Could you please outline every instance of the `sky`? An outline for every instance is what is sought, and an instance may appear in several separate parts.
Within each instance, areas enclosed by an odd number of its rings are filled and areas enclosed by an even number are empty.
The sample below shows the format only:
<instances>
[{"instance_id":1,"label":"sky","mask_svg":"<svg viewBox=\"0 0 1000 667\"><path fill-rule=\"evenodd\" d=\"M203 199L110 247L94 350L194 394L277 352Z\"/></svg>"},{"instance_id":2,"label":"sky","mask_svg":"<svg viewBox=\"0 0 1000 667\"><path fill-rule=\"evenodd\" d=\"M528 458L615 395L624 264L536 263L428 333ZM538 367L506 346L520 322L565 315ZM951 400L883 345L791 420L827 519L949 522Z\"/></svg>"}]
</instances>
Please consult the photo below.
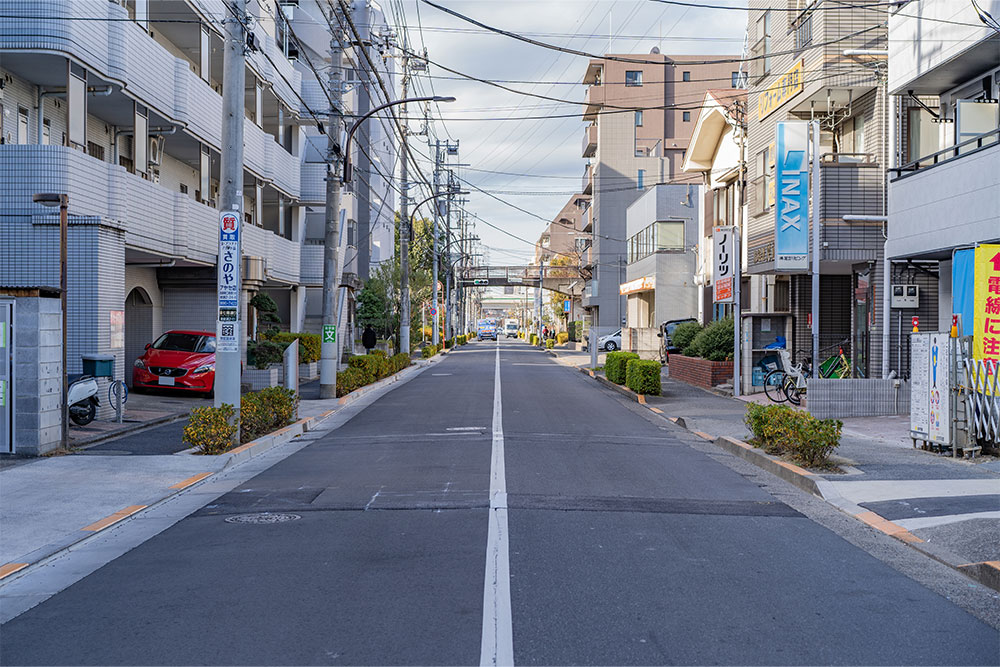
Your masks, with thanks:
<instances>
[{"instance_id":1,"label":"sky","mask_svg":"<svg viewBox=\"0 0 1000 667\"><path fill-rule=\"evenodd\" d=\"M459 142L460 177L529 213L519 211L471 188L467 210L499 228L531 242L527 244L478 220L475 227L492 265L524 263L534 256L533 243L570 197L580 191L586 160L580 156L585 123L581 118L527 119L522 117L581 113L582 106L536 99L465 79L430 63L428 75L415 77L414 90L424 93L457 97L455 103L441 104L429 138ZM732 5L732 10L681 7L643 0L433 0L439 4L495 27L557 45L594 53L648 53L656 45L663 54L713 54L742 53L746 13L734 8L745 6L745 2L722 0L712 3ZM581 83L589 59L536 46L485 31L418 0L402 0L412 51L426 47L429 60L481 79L517 81L503 85L519 90L582 102L585 87ZM419 154L430 155L425 137L413 137L411 147ZM429 176L432 164L425 161L421 168ZM419 123L410 120L410 127L419 130Z\"/></svg>"}]
</instances>

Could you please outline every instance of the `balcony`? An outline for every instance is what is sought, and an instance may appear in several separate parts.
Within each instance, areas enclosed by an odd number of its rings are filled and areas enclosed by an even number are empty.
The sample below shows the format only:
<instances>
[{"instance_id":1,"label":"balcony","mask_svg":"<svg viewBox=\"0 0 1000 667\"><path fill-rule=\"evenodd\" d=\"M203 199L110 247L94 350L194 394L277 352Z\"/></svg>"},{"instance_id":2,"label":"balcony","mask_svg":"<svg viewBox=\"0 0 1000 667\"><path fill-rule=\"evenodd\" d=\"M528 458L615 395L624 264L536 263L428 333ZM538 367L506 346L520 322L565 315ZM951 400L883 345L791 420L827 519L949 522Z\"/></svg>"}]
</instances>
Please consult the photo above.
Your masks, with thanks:
<instances>
[{"instance_id":1,"label":"balcony","mask_svg":"<svg viewBox=\"0 0 1000 667\"><path fill-rule=\"evenodd\" d=\"M586 121L595 121L600 111L606 103L606 91L603 85L596 84L588 86L585 94L583 119Z\"/></svg>"},{"instance_id":2,"label":"balcony","mask_svg":"<svg viewBox=\"0 0 1000 667\"><path fill-rule=\"evenodd\" d=\"M0 190L0 208L12 217L22 216L33 222L41 222L41 217L48 214L32 203L32 193L44 191L68 193L70 214L76 222L89 219L124 230L124 243L129 247L180 260L204 264L214 264L217 253L218 210L128 172L122 167L98 160L79 151L59 146L7 145L0 148L0 180L9 186ZM245 225L244 254L265 258L269 277L282 282L299 282L299 245L262 228Z\"/></svg>"},{"instance_id":3,"label":"balcony","mask_svg":"<svg viewBox=\"0 0 1000 667\"><path fill-rule=\"evenodd\" d=\"M594 156L597 150L598 132L597 124L590 124L585 130L582 148L582 157L587 158Z\"/></svg>"},{"instance_id":4,"label":"balcony","mask_svg":"<svg viewBox=\"0 0 1000 667\"><path fill-rule=\"evenodd\" d=\"M896 175L889 183L889 218L886 254L891 257L911 257L922 256L941 259L949 258L952 248L1000 238L1000 213L996 203L1000 200L1000 171L995 167L1000 161L1000 130L996 130L931 155L892 171ZM948 234L942 234L942 221L947 221Z\"/></svg>"},{"instance_id":5,"label":"balcony","mask_svg":"<svg viewBox=\"0 0 1000 667\"><path fill-rule=\"evenodd\" d=\"M593 194L593 170L592 165L588 164L585 168L585 171L583 176L581 193L585 194Z\"/></svg>"},{"instance_id":6,"label":"balcony","mask_svg":"<svg viewBox=\"0 0 1000 667\"><path fill-rule=\"evenodd\" d=\"M581 231L589 233L593 231L593 206L589 206L582 214L582 226Z\"/></svg>"}]
</instances>

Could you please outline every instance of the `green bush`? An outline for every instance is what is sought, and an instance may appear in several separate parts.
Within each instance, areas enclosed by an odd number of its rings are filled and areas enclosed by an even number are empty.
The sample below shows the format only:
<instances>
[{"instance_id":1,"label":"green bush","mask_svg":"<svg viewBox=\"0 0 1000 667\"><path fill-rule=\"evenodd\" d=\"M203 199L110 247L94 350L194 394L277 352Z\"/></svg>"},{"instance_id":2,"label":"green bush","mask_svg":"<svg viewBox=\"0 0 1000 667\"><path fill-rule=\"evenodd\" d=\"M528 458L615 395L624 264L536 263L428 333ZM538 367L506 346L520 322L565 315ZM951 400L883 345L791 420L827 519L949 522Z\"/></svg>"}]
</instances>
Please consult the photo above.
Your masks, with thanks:
<instances>
[{"instance_id":1,"label":"green bush","mask_svg":"<svg viewBox=\"0 0 1000 667\"><path fill-rule=\"evenodd\" d=\"M842 428L842 421L833 419L818 419L803 411L794 409L786 405L768 405L748 404L744 420L753 435L752 444L772 454L787 455L800 464L811 467L829 467L829 455L838 447Z\"/></svg>"},{"instance_id":2,"label":"green bush","mask_svg":"<svg viewBox=\"0 0 1000 667\"><path fill-rule=\"evenodd\" d=\"M421 357L425 359L431 358L438 353L438 347L432 344L431 344L424 347L421 351Z\"/></svg>"},{"instance_id":3,"label":"green bush","mask_svg":"<svg viewBox=\"0 0 1000 667\"><path fill-rule=\"evenodd\" d=\"M545 344L546 349L553 349L555 345L555 341L553 339L549 338L550 339L546 339Z\"/></svg>"},{"instance_id":4,"label":"green bush","mask_svg":"<svg viewBox=\"0 0 1000 667\"><path fill-rule=\"evenodd\" d=\"M538 335L533 333L530 336L530 344L534 346L535 345L537 345L538 341Z\"/></svg>"},{"instance_id":5,"label":"green bush","mask_svg":"<svg viewBox=\"0 0 1000 667\"><path fill-rule=\"evenodd\" d=\"M627 361L626 366L626 387L639 394L652 395L661 395L661 365L657 361L634 358Z\"/></svg>"},{"instance_id":6,"label":"green bush","mask_svg":"<svg viewBox=\"0 0 1000 667\"><path fill-rule=\"evenodd\" d=\"M279 387L270 387L259 391L246 394L241 399L240 421L241 425L241 443L246 443L287 425L296 419L298 404L298 396L294 391Z\"/></svg>"},{"instance_id":7,"label":"green bush","mask_svg":"<svg viewBox=\"0 0 1000 667\"><path fill-rule=\"evenodd\" d=\"M626 383L626 365L630 359L639 359L638 354L630 352L620 351L607 352L605 367L605 374L607 379L617 384L622 385Z\"/></svg>"},{"instance_id":8,"label":"green bush","mask_svg":"<svg viewBox=\"0 0 1000 667\"><path fill-rule=\"evenodd\" d=\"M209 455L221 454L231 448L239 425L239 419L235 419L236 413L234 406L230 404L224 404L219 407L198 407L193 409L188 424L184 427L182 439L184 443L199 449L199 453Z\"/></svg>"},{"instance_id":9,"label":"green bush","mask_svg":"<svg viewBox=\"0 0 1000 667\"><path fill-rule=\"evenodd\" d=\"M321 353L321 336L317 334L280 332L271 336L270 340L280 343L285 343L289 344L293 341L297 339L299 343L298 355L300 364L311 363L319 360Z\"/></svg>"},{"instance_id":10,"label":"green bush","mask_svg":"<svg viewBox=\"0 0 1000 667\"><path fill-rule=\"evenodd\" d=\"M283 353L287 344L283 345L280 343L269 340L259 341L251 341L247 342L247 360L248 364L258 369L266 369L271 363L280 363L283 358Z\"/></svg>"},{"instance_id":11,"label":"green bush","mask_svg":"<svg viewBox=\"0 0 1000 667\"><path fill-rule=\"evenodd\" d=\"M337 373L336 386L336 395L340 397L370 383L366 381L368 376L363 369L356 367L349 367Z\"/></svg>"},{"instance_id":12,"label":"green bush","mask_svg":"<svg viewBox=\"0 0 1000 667\"><path fill-rule=\"evenodd\" d=\"M456 337L456 343L458 346L465 345L467 342L467 337L464 335L460 335Z\"/></svg>"},{"instance_id":13,"label":"green bush","mask_svg":"<svg viewBox=\"0 0 1000 667\"><path fill-rule=\"evenodd\" d=\"M696 356L715 361L721 361L732 358L734 349L733 332L733 318L727 318L712 322L698 333L683 352L687 356Z\"/></svg>"},{"instance_id":14,"label":"green bush","mask_svg":"<svg viewBox=\"0 0 1000 667\"><path fill-rule=\"evenodd\" d=\"M557 343L561 345L566 343L569 341L570 337L568 332L559 332L556 337Z\"/></svg>"},{"instance_id":15,"label":"green bush","mask_svg":"<svg viewBox=\"0 0 1000 667\"><path fill-rule=\"evenodd\" d=\"M379 380L382 363L382 357L372 354L365 355L356 355L348 358L348 367L360 369L364 375L366 385Z\"/></svg>"},{"instance_id":16,"label":"green bush","mask_svg":"<svg viewBox=\"0 0 1000 667\"><path fill-rule=\"evenodd\" d=\"M674 347L683 350L688 347L697 335L702 331L703 327L698 322L685 322L677 326L671 336L671 342Z\"/></svg>"},{"instance_id":17,"label":"green bush","mask_svg":"<svg viewBox=\"0 0 1000 667\"><path fill-rule=\"evenodd\" d=\"M410 355L403 353L399 353L390 357L390 362L392 365L394 373L403 370L411 364L411 360Z\"/></svg>"}]
</instances>

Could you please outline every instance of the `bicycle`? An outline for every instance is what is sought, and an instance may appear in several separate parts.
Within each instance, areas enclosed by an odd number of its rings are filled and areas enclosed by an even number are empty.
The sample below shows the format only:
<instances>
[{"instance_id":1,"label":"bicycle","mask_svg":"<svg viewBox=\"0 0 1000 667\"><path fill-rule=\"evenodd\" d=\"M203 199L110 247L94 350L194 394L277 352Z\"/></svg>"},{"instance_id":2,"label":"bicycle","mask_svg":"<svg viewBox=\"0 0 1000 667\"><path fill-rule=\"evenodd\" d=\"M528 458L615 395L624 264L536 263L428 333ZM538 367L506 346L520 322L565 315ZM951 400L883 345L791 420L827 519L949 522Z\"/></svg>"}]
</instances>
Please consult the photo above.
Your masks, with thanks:
<instances>
[{"instance_id":1,"label":"bicycle","mask_svg":"<svg viewBox=\"0 0 1000 667\"><path fill-rule=\"evenodd\" d=\"M764 393L772 402L779 403L787 401L797 406L801 404L801 398L806 392L807 385L806 376L812 372L806 361L796 365L792 365L789 352L784 349L778 349L779 368L771 371L764 378Z\"/></svg>"}]
</instances>

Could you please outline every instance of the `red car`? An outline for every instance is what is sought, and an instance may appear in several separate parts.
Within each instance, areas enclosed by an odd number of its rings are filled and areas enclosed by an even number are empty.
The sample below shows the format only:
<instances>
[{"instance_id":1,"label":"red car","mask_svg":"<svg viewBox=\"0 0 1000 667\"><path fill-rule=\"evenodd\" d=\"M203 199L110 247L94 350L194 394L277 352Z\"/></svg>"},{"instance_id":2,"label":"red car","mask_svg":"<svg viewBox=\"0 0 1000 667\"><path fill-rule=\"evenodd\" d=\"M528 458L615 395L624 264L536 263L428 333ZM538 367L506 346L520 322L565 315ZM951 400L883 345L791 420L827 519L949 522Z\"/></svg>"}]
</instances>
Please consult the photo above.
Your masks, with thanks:
<instances>
[{"instance_id":1,"label":"red car","mask_svg":"<svg viewBox=\"0 0 1000 667\"><path fill-rule=\"evenodd\" d=\"M167 388L180 389L212 395L214 387L216 342L214 332L174 330L162 334L154 343L146 345L146 349L142 356L135 360L133 370L133 389L141 390L147 388Z\"/></svg>"}]
</instances>

